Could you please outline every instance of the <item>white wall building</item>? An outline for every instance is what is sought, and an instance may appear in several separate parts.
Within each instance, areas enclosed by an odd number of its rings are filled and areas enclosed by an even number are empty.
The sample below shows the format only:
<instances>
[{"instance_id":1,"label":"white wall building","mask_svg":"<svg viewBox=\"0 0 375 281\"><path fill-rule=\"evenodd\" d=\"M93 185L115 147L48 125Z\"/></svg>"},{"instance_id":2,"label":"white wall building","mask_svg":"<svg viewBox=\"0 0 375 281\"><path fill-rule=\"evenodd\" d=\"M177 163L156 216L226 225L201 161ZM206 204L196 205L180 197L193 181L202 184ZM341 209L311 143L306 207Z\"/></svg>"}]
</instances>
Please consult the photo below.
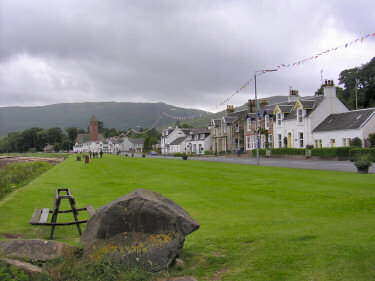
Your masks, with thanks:
<instances>
[{"instance_id":1,"label":"white wall building","mask_svg":"<svg viewBox=\"0 0 375 281\"><path fill-rule=\"evenodd\" d=\"M170 150L170 146L172 142L176 140L178 138L185 137L189 135L191 130L189 129L182 129L178 127L174 128L173 130L170 126L169 128L162 131L161 142L161 150L162 154L171 154L175 153ZM173 148L174 151L177 148Z\"/></svg>"},{"instance_id":2,"label":"white wall building","mask_svg":"<svg viewBox=\"0 0 375 281\"><path fill-rule=\"evenodd\" d=\"M348 112L348 110L345 106L336 96L336 88L331 80L324 88L324 95L311 97L300 98L297 91L291 91L288 102L276 105L273 113L275 117L273 125L274 131L274 147L279 148L284 147L284 138L287 142L287 147L294 148L303 148L307 145L313 145L314 141L312 131L326 118L331 114Z\"/></svg>"},{"instance_id":3,"label":"white wall building","mask_svg":"<svg viewBox=\"0 0 375 281\"><path fill-rule=\"evenodd\" d=\"M357 137L361 139L364 147L369 145L367 140L370 134L375 132L375 108L368 109L364 109L330 115L313 130L314 147L334 147L349 146L351 140Z\"/></svg>"},{"instance_id":4,"label":"white wall building","mask_svg":"<svg viewBox=\"0 0 375 281\"><path fill-rule=\"evenodd\" d=\"M192 131L188 137L186 141L186 152L189 153L199 154L203 154L211 149L211 139L210 130L206 128L195 128L197 129L192 129Z\"/></svg>"}]
</instances>

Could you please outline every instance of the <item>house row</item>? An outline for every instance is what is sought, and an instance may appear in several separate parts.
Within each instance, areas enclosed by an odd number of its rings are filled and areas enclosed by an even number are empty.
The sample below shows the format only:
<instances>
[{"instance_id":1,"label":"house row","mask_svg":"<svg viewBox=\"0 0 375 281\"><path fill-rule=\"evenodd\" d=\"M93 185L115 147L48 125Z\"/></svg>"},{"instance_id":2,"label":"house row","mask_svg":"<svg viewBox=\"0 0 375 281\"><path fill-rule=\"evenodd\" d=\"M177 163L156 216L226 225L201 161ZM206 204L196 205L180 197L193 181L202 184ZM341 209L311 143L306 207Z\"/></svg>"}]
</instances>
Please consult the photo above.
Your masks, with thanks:
<instances>
[{"instance_id":1,"label":"house row","mask_svg":"<svg viewBox=\"0 0 375 281\"><path fill-rule=\"evenodd\" d=\"M323 95L308 97L300 97L298 91L290 90L288 100L276 104L268 105L266 99L260 100L259 110L257 112L255 101L250 99L247 104L247 109L235 112L233 106L228 105L226 115L220 119L211 120L209 126L211 137L211 148L214 152L235 151L242 150L248 152L258 147L257 129L259 128L259 148L280 148L284 147L295 148L305 148L308 144L318 148L326 147L349 146L352 138L360 138L365 147L369 146L368 137L370 133L375 133L375 108L349 111L336 95L336 88L332 81L326 81Z\"/></svg>"},{"instance_id":2,"label":"house row","mask_svg":"<svg viewBox=\"0 0 375 281\"><path fill-rule=\"evenodd\" d=\"M186 153L203 154L207 151L211 151L211 141L210 130L207 128L201 128L183 129L176 126L176 128L170 127L162 131L161 142L161 150L162 154Z\"/></svg>"},{"instance_id":3,"label":"house row","mask_svg":"<svg viewBox=\"0 0 375 281\"><path fill-rule=\"evenodd\" d=\"M80 153L94 152L98 152L103 151L104 153L108 153L115 154L125 152L132 153L139 152L143 152L143 146L144 140L143 138L133 139L126 137L121 136L117 138L113 137L106 139L95 141L87 141L83 143L79 143L77 142L73 148L73 152Z\"/></svg>"}]
</instances>

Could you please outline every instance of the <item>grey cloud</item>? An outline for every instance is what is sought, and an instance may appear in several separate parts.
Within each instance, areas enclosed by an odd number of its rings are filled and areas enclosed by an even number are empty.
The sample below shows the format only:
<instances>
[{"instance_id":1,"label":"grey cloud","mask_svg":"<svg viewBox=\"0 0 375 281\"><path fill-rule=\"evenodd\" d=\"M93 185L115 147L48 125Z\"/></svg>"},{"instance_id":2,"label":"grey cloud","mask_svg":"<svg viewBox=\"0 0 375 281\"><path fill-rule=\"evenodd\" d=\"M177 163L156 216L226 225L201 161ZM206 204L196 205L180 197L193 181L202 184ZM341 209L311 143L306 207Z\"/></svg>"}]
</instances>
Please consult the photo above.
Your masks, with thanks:
<instances>
[{"instance_id":1,"label":"grey cloud","mask_svg":"<svg viewBox=\"0 0 375 281\"><path fill-rule=\"evenodd\" d=\"M53 102L110 100L115 101L161 101L184 106L199 105L207 109L226 98L254 74L254 70L271 67L310 55L314 51L319 51L319 42L329 22L329 27L345 35L369 31L375 24L371 13L375 5L370 1L359 1L357 6L346 1L260 1L46 1L2 1L1 5L0 40L0 69L7 77L0 77L1 106L36 103L44 104ZM292 71L288 70L259 79L261 95L285 94L290 83L310 94L319 86L319 73L321 65L312 63L310 67ZM247 98L241 94L233 100L243 104ZM352 14L353 9L362 10L361 14ZM46 76L34 74L47 71ZM14 99L15 94L25 98ZM37 67L44 64L47 70Z\"/></svg>"}]
</instances>

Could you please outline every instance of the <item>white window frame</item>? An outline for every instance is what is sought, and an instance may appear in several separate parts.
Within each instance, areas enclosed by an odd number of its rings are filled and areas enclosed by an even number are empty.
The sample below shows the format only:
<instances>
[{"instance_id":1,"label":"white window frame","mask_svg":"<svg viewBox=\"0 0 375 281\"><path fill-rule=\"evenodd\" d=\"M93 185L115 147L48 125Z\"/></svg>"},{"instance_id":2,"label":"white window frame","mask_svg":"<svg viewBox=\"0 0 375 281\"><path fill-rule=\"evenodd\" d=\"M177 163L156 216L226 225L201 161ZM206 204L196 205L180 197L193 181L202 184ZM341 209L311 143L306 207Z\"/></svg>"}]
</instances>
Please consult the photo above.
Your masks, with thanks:
<instances>
[{"instance_id":1,"label":"white window frame","mask_svg":"<svg viewBox=\"0 0 375 281\"><path fill-rule=\"evenodd\" d=\"M239 123L237 123L235 128L235 132L238 132L236 133L240 132L240 128Z\"/></svg>"},{"instance_id":2,"label":"white window frame","mask_svg":"<svg viewBox=\"0 0 375 281\"><path fill-rule=\"evenodd\" d=\"M303 117L303 108L299 107L297 109L297 122L298 124L302 124L304 120Z\"/></svg>"},{"instance_id":3,"label":"white window frame","mask_svg":"<svg viewBox=\"0 0 375 281\"><path fill-rule=\"evenodd\" d=\"M283 142L282 137L282 135L280 134L278 134L278 144L279 148L280 148L284 147L281 145L283 145L282 140Z\"/></svg>"},{"instance_id":4,"label":"white window frame","mask_svg":"<svg viewBox=\"0 0 375 281\"><path fill-rule=\"evenodd\" d=\"M199 139L199 135L197 134L195 135L194 136L194 140L198 140Z\"/></svg>"},{"instance_id":5,"label":"white window frame","mask_svg":"<svg viewBox=\"0 0 375 281\"><path fill-rule=\"evenodd\" d=\"M265 115L265 129L269 129L269 115Z\"/></svg>"},{"instance_id":6,"label":"white window frame","mask_svg":"<svg viewBox=\"0 0 375 281\"><path fill-rule=\"evenodd\" d=\"M200 139L203 140L205 135L206 134L200 134Z\"/></svg>"},{"instance_id":7,"label":"white window frame","mask_svg":"<svg viewBox=\"0 0 375 281\"><path fill-rule=\"evenodd\" d=\"M250 150L250 136L246 136L246 150Z\"/></svg>"},{"instance_id":8,"label":"white window frame","mask_svg":"<svg viewBox=\"0 0 375 281\"><path fill-rule=\"evenodd\" d=\"M282 114L280 111L276 113L276 122L277 126L281 126L282 118Z\"/></svg>"},{"instance_id":9,"label":"white window frame","mask_svg":"<svg viewBox=\"0 0 375 281\"><path fill-rule=\"evenodd\" d=\"M304 147L304 136L303 132L299 132L298 134L299 142L299 147L302 148ZM302 139L301 137L302 135Z\"/></svg>"},{"instance_id":10,"label":"white window frame","mask_svg":"<svg viewBox=\"0 0 375 281\"><path fill-rule=\"evenodd\" d=\"M250 132L251 130L251 118L247 118L247 131Z\"/></svg>"},{"instance_id":11,"label":"white window frame","mask_svg":"<svg viewBox=\"0 0 375 281\"><path fill-rule=\"evenodd\" d=\"M261 137L261 148L263 148L263 149L267 146L265 145L266 143L266 138L264 134L262 134Z\"/></svg>"},{"instance_id":12,"label":"white window frame","mask_svg":"<svg viewBox=\"0 0 375 281\"><path fill-rule=\"evenodd\" d=\"M269 134L268 139L269 144L269 148L272 148L273 146L273 138L272 134Z\"/></svg>"}]
</instances>

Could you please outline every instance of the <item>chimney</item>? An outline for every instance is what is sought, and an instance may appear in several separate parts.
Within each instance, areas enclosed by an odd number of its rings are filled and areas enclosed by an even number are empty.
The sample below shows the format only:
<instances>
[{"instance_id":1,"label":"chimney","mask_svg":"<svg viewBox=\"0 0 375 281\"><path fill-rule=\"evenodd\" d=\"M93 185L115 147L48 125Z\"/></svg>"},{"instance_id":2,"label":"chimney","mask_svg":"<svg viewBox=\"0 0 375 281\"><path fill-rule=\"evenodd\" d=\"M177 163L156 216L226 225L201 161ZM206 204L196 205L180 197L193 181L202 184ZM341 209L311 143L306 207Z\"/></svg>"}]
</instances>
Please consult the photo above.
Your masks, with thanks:
<instances>
[{"instance_id":1,"label":"chimney","mask_svg":"<svg viewBox=\"0 0 375 281\"><path fill-rule=\"evenodd\" d=\"M263 114L265 108L268 104L268 100L266 99L261 99L260 102L260 106L259 104L260 108L260 114Z\"/></svg>"},{"instance_id":2,"label":"chimney","mask_svg":"<svg viewBox=\"0 0 375 281\"><path fill-rule=\"evenodd\" d=\"M249 99L247 105L247 109L248 113L255 113L256 109L255 106L256 108L255 104L255 100Z\"/></svg>"},{"instance_id":3,"label":"chimney","mask_svg":"<svg viewBox=\"0 0 375 281\"><path fill-rule=\"evenodd\" d=\"M288 102L295 102L299 99L299 95L298 90L294 90L290 89L289 91Z\"/></svg>"},{"instance_id":4,"label":"chimney","mask_svg":"<svg viewBox=\"0 0 375 281\"><path fill-rule=\"evenodd\" d=\"M334 85L334 81L332 80L325 80L325 82L323 86L324 88L324 97L327 98L335 98L336 96L336 87Z\"/></svg>"},{"instance_id":5,"label":"chimney","mask_svg":"<svg viewBox=\"0 0 375 281\"><path fill-rule=\"evenodd\" d=\"M234 106L232 105L227 105L226 115L228 116L230 114L234 112Z\"/></svg>"}]
</instances>

